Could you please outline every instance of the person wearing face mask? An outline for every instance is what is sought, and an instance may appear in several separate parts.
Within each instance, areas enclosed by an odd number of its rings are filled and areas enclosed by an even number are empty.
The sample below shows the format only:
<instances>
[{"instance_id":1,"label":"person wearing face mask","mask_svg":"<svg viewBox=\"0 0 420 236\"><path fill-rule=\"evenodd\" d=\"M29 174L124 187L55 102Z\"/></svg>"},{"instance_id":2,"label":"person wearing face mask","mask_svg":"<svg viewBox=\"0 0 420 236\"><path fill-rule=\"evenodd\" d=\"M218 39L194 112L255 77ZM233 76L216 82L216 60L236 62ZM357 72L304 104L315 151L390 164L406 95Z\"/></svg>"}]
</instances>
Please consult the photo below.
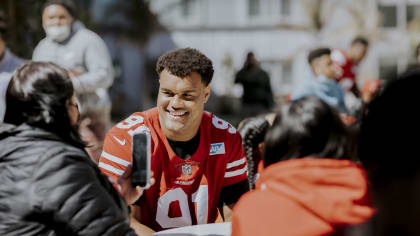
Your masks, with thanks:
<instances>
[{"instance_id":1,"label":"person wearing face mask","mask_svg":"<svg viewBox=\"0 0 420 236\"><path fill-rule=\"evenodd\" d=\"M39 42L34 51L32 59L35 61L50 61L56 63L69 71L76 94L81 106L80 109L82 119L82 123L80 132L91 148L87 149L94 161L98 160L102 147L102 143L105 133L110 126L110 114L111 104L107 89L112 85L113 79L113 71L112 62L107 48L103 40L95 33L85 28L83 24L77 20L75 4L70 0L47 0L43 7L42 16L42 22L46 35L44 39Z\"/></svg>"},{"instance_id":2,"label":"person wearing face mask","mask_svg":"<svg viewBox=\"0 0 420 236\"><path fill-rule=\"evenodd\" d=\"M311 51L308 56L308 61L312 70L312 76L306 79L296 87L292 93L291 100L297 100L303 97L312 96L318 97L320 99L343 114L347 114L348 110L344 101L344 93L337 81L339 73L339 69L336 64L334 64L330 56L332 51L328 48L318 48Z\"/></svg>"}]
</instances>

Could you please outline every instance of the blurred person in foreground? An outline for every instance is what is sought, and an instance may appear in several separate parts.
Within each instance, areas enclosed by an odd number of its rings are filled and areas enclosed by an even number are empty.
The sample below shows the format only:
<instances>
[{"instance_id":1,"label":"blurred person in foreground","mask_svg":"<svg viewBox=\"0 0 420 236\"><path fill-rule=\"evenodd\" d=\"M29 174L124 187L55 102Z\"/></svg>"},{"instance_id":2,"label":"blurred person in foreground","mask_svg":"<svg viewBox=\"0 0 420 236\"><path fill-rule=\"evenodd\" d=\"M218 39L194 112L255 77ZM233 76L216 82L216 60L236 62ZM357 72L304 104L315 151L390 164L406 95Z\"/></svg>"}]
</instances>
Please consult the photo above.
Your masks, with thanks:
<instances>
[{"instance_id":1,"label":"blurred person in foreground","mask_svg":"<svg viewBox=\"0 0 420 236\"><path fill-rule=\"evenodd\" d=\"M358 36L352 40L351 46L347 51L340 49L334 49L331 54L331 58L341 69L340 75L338 79L339 83L345 91L349 91L353 93L356 97L360 97L360 92L356 82L357 72L357 68L360 63L365 57L369 47L369 42L365 37Z\"/></svg>"},{"instance_id":2,"label":"blurred person in foreground","mask_svg":"<svg viewBox=\"0 0 420 236\"><path fill-rule=\"evenodd\" d=\"M398 78L388 83L385 87L369 105L369 111L362 120L358 149L359 157L365 169L372 188L375 206L378 210L374 217L367 223L353 228L348 235L353 236L363 236L367 235L384 236L399 235L403 236L414 235L420 235L420 205L418 200L420 196L420 162L418 156L418 139L413 136L420 132L420 125L416 111L418 104L417 96L420 83L420 71L409 71Z\"/></svg>"},{"instance_id":3,"label":"blurred person in foreground","mask_svg":"<svg viewBox=\"0 0 420 236\"><path fill-rule=\"evenodd\" d=\"M347 114L348 112L344 100L344 92L337 82L338 76L337 78L338 67L333 62L330 57L331 51L329 48L318 48L311 51L308 56L308 61L312 71L312 74L301 83L299 83L292 93L291 100L296 100L306 96L314 96L319 98L329 105L336 109L343 114Z\"/></svg>"},{"instance_id":4,"label":"blurred person in foreground","mask_svg":"<svg viewBox=\"0 0 420 236\"><path fill-rule=\"evenodd\" d=\"M348 133L338 114L328 105L316 97L306 97L284 104L281 108L271 128L268 132L264 141L265 147L263 159L265 168L257 181L255 190L244 195L239 201L233 210L232 225L232 235L324 235L341 232L345 226L363 222L371 217L374 211L371 205L368 193L368 186L364 171L360 166L350 161L350 152L348 142Z\"/></svg>"},{"instance_id":5,"label":"blurred person in foreground","mask_svg":"<svg viewBox=\"0 0 420 236\"><path fill-rule=\"evenodd\" d=\"M53 63L39 62L29 62L17 69L7 89L6 98L7 107L4 122L0 126L0 177L1 181L0 190L0 235L132 235L136 235L130 225L127 205L112 185L89 158L84 149L85 145L81 140L77 130L79 114L77 102L72 83L66 71ZM121 192L128 204L134 202L142 193L141 189L126 188L131 184L130 179L125 177L120 179Z\"/></svg>"},{"instance_id":6,"label":"blurred person in foreground","mask_svg":"<svg viewBox=\"0 0 420 236\"><path fill-rule=\"evenodd\" d=\"M268 110L273 107L274 101L269 77L267 73L263 70L261 68L253 52L248 52L243 68L236 74L235 79L235 83L239 83L243 86L242 107L242 113L248 116L254 116L262 113Z\"/></svg>"},{"instance_id":7,"label":"blurred person in foreground","mask_svg":"<svg viewBox=\"0 0 420 236\"><path fill-rule=\"evenodd\" d=\"M140 199L132 208L134 217L141 225L149 227L155 231L171 228L200 224L214 223L218 216L218 206L225 205L232 208L241 195L249 189L247 178L247 166L240 135L232 125L209 112L204 111L204 106L210 95L210 85L214 72L211 60L199 51L191 48L183 48L168 52L161 56L157 62L156 69L159 76L159 89L156 107L142 112L137 112L116 125L107 133L102 154L100 159L99 166L104 173L112 178L118 178L132 161L132 152L131 135L139 131L151 137L151 168L154 173L156 184L146 190Z\"/></svg>"},{"instance_id":8,"label":"blurred person in foreground","mask_svg":"<svg viewBox=\"0 0 420 236\"><path fill-rule=\"evenodd\" d=\"M46 34L46 38L39 42L34 51L32 60L37 61L48 61L56 63L69 71L76 94L80 104L80 109L82 122L80 130L82 137L89 145L88 151L94 161L98 161L102 147L102 143L106 132L110 127L110 116L111 104L107 89L112 85L113 79L113 69L111 59L107 48L103 40L95 33L85 28L83 24L77 20L77 10L72 0L47 0L43 7L42 16L42 23Z\"/></svg>"},{"instance_id":9,"label":"blurred person in foreground","mask_svg":"<svg viewBox=\"0 0 420 236\"><path fill-rule=\"evenodd\" d=\"M4 99L5 93L13 71L19 66L24 63L24 60L16 56L7 48L6 41L7 30L8 26L6 18L6 14L4 10L0 8L0 124L2 121L4 116L5 108L5 103Z\"/></svg>"}]
</instances>

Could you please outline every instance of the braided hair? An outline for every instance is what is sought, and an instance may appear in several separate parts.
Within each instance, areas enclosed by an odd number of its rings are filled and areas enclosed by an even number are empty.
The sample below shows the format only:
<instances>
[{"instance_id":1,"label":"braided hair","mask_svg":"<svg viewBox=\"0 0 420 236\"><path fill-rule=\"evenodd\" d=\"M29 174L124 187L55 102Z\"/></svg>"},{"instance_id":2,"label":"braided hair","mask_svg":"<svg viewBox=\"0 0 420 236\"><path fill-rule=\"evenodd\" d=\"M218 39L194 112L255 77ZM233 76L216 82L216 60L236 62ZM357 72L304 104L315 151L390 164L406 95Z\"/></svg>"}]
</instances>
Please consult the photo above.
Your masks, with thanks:
<instances>
[{"instance_id":1,"label":"braided hair","mask_svg":"<svg viewBox=\"0 0 420 236\"><path fill-rule=\"evenodd\" d=\"M240 133L242 137L242 142L247 160L248 164L248 180L250 189L255 189L255 177L259 162L262 158L256 152L259 144L264 141L265 135L270 125L268 121L263 117L256 117L254 118L249 118L242 121L238 128Z\"/></svg>"}]
</instances>

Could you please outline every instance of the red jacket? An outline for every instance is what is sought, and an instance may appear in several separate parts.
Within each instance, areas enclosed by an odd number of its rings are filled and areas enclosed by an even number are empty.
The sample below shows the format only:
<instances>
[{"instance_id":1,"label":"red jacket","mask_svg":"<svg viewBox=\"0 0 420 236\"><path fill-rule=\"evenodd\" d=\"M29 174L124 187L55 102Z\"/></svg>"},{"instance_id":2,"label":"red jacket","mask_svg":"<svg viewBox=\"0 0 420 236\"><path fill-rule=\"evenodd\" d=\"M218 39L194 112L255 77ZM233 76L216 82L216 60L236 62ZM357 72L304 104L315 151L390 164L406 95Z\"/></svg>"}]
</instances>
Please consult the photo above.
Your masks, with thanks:
<instances>
[{"instance_id":1,"label":"red jacket","mask_svg":"<svg viewBox=\"0 0 420 236\"><path fill-rule=\"evenodd\" d=\"M244 195L234 207L232 221L232 236L261 235L325 235L333 232L347 225L360 223L370 218L374 212L369 199L365 173L360 166L350 161L327 159L305 158L280 162L269 167L264 170L257 182L255 190Z\"/></svg>"}]
</instances>

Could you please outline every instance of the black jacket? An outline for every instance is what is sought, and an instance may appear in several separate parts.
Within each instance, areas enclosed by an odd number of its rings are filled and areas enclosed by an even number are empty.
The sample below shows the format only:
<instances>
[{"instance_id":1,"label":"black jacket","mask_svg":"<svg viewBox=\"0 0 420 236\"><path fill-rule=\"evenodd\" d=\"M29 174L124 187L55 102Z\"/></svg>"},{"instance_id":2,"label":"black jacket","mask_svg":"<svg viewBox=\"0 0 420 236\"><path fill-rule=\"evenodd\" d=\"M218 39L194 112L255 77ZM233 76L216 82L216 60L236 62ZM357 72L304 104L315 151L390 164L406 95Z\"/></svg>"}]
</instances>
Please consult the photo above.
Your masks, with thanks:
<instances>
[{"instance_id":1,"label":"black jacket","mask_svg":"<svg viewBox=\"0 0 420 236\"><path fill-rule=\"evenodd\" d=\"M0 124L0 235L99 235L136 235L129 226L128 208L111 184L90 159L84 151L63 142L55 135L46 131L26 125L16 126L8 124Z\"/></svg>"}]
</instances>

